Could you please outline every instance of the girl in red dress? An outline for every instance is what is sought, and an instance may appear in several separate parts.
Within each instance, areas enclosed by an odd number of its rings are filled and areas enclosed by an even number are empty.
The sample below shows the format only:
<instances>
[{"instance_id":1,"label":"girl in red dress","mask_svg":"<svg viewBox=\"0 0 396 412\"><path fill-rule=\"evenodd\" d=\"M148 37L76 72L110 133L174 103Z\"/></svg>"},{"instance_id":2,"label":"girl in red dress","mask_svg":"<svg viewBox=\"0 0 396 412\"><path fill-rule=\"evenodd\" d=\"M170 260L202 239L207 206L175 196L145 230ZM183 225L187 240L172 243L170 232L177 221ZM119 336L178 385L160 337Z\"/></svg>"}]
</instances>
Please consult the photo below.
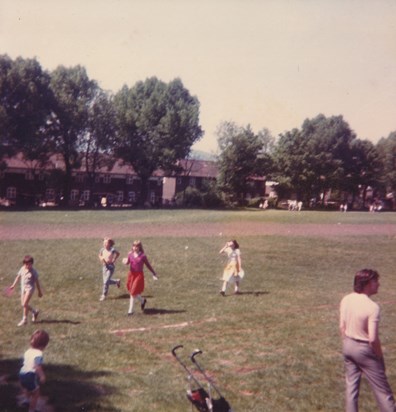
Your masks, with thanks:
<instances>
[{"instance_id":1,"label":"girl in red dress","mask_svg":"<svg viewBox=\"0 0 396 412\"><path fill-rule=\"evenodd\" d=\"M143 271L144 265L151 271L154 280L158 280L156 273L150 264L144 252L143 247L141 242L137 240L133 242L132 249L127 258L123 259L123 263L130 266L127 282L127 288L130 294L130 301L128 313L128 316L133 315L134 298L138 298L141 304L142 311L144 311L147 300L140 295L144 290L144 275Z\"/></svg>"}]
</instances>

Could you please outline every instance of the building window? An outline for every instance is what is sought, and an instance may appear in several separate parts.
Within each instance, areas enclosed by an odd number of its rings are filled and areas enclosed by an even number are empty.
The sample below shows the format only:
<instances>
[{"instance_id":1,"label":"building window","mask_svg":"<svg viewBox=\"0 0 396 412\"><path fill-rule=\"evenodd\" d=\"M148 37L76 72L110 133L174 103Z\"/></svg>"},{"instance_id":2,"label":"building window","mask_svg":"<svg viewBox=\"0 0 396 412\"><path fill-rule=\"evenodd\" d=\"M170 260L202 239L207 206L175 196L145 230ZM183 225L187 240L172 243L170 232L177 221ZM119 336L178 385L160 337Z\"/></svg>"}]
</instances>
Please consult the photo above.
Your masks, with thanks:
<instances>
[{"instance_id":1,"label":"building window","mask_svg":"<svg viewBox=\"0 0 396 412\"><path fill-rule=\"evenodd\" d=\"M123 202L124 196L124 192L122 191L117 191L117 202Z\"/></svg>"},{"instance_id":2,"label":"building window","mask_svg":"<svg viewBox=\"0 0 396 412\"><path fill-rule=\"evenodd\" d=\"M152 191L150 193L150 202L153 204L155 204L156 196L155 197L155 193L156 192Z\"/></svg>"},{"instance_id":3,"label":"building window","mask_svg":"<svg viewBox=\"0 0 396 412\"><path fill-rule=\"evenodd\" d=\"M84 175L80 173L76 175L76 182L81 183L85 182L84 181Z\"/></svg>"},{"instance_id":4,"label":"building window","mask_svg":"<svg viewBox=\"0 0 396 412\"><path fill-rule=\"evenodd\" d=\"M189 181L189 185L192 187L195 187L196 183L196 181L195 177L190 177Z\"/></svg>"},{"instance_id":5,"label":"building window","mask_svg":"<svg viewBox=\"0 0 396 412\"><path fill-rule=\"evenodd\" d=\"M72 189L71 192L71 196L70 194L71 201L76 201L78 200L79 190L75 189Z\"/></svg>"},{"instance_id":6,"label":"building window","mask_svg":"<svg viewBox=\"0 0 396 412\"><path fill-rule=\"evenodd\" d=\"M177 180L177 184L180 185L182 184L182 178L178 177Z\"/></svg>"},{"instance_id":7,"label":"building window","mask_svg":"<svg viewBox=\"0 0 396 412\"><path fill-rule=\"evenodd\" d=\"M15 199L16 197L16 187L7 187L6 194L7 199Z\"/></svg>"},{"instance_id":8,"label":"building window","mask_svg":"<svg viewBox=\"0 0 396 412\"><path fill-rule=\"evenodd\" d=\"M111 176L108 174L107 174L103 176L103 183L108 184L112 183L111 182Z\"/></svg>"},{"instance_id":9,"label":"building window","mask_svg":"<svg viewBox=\"0 0 396 412\"><path fill-rule=\"evenodd\" d=\"M88 201L90 197L90 190L84 190L82 196L82 200L84 201Z\"/></svg>"},{"instance_id":10,"label":"building window","mask_svg":"<svg viewBox=\"0 0 396 412\"><path fill-rule=\"evenodd\" d=\"M34 175L33 171L29 170L25 172L25 179L28 180L34 180Z\"/></svg>"},{"instance_id":11,"label":"building window","mask_svg":"<svg viewBox=\"0 0 396 412\"><path fill-rule=\"evenodd\" d=\"M46 200L49 201L54 201L55 199L55 190L53 189L46 189L45 196Z\"/></svg>"},{"instance_id":12,"label":"building window","mask_svg":"<svg viewBox=\"0 0 396 412\"><path fill-rule=\"evenodd\" d=\"M134 178L133 175L127 175L126 178L126 184L130 185L134 184L133 183Z\"/></svg>"},{"instance_id":13,"label":"building window","mask_svg":"<svg viewBox=\"0 0 396 412\"><path fill-rule=\"evenodd\" d=\"M134 191L130 191L129 193L128 191L128 202L133 203L136 201L136 195Z\"/></svg>"}]
</instances>

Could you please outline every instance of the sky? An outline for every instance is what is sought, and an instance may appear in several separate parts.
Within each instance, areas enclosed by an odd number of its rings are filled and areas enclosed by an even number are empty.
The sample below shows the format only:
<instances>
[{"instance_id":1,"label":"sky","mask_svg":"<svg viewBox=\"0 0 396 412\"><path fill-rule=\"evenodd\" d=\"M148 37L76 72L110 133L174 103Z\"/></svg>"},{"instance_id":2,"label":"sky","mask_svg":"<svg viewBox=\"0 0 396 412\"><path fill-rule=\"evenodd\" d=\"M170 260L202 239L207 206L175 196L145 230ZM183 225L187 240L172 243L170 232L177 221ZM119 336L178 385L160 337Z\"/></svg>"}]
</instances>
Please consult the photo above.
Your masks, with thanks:
<instances>
[{"instance_id":1,"label":"sky","mask_svg":"<svg viewBox=\"0 0 396 412\"><path fill-rule=\"evenodd\" d=\"M68 67L84 66L90 78L97 81L102 89L115 93L124 85L131 87L137 82L155 76L166 83L179 77L185 87L200 101L200 123L205 135L193 148L211 153L217 152L216 128L224 121L231 121L241 126L250 125L255 132L267 127L275 138L281 133L301 126L304 120L313 118L322 112L325 116L342 115L359 139L367 139L375 143L396 129L396 0L23 0L0 0L0 53L11 57L36 58L44 70L50 71L61 65Z\"/></svg>"}]
</instances>

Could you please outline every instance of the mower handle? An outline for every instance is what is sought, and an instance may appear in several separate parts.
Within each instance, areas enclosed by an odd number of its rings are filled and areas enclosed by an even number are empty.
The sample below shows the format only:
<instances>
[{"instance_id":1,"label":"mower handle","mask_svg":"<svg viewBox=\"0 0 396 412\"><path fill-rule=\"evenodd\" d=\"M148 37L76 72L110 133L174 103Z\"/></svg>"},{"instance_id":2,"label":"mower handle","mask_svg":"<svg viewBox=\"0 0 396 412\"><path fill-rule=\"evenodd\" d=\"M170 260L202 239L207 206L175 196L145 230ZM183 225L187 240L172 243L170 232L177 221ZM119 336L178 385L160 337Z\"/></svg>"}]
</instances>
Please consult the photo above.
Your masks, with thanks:
<instances>
[{"instance_id":1,"label":"mower handle","mask_svg":"<svg viewBox=\"0 0 396 412\"><path fill-rule=\"evenodd\" d=\"M203 353L200 349L195 349L197 350L194 350L190 357L191 361L195 364L196 364L195 356L196 356Z\"/></svg>"},{"instance_id":2,"label":"mower handle","mask_svg":"<svg viewBox=\"0 0 396 412\"><path fill-rule=\"evenodd\" d=\"M174 347L171 352L172 352L173 356L177 358L176 351L177 349L182 348L183 348L183 345L178 345Z\"/></svg>"}]
</instances>

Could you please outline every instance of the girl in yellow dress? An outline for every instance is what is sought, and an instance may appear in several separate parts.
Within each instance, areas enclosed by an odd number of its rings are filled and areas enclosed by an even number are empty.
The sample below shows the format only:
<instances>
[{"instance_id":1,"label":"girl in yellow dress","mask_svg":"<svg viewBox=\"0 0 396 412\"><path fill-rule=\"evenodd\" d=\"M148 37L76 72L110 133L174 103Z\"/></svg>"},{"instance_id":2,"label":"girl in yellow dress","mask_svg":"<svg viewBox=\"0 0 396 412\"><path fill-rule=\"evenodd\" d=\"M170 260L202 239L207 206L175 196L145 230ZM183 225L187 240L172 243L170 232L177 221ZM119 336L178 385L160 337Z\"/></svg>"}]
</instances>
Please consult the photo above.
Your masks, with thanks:
<instances>
[{"instance_id":1,"label":"girl in yellow dress","mask_svg":"<svg viewBox=\"0 0 396 412\"><path fill-rule=\"evenodd\" d=\"M235 240L229 240L225 245L220 251L219 254L225 253L227 256L227 263L223 272L223 285L220 294L224 297L228 283L234 283L235 285L234 293L239 295L239 284L242 276L241 255L238 242Z\"/></svg>"}]
</instances>

